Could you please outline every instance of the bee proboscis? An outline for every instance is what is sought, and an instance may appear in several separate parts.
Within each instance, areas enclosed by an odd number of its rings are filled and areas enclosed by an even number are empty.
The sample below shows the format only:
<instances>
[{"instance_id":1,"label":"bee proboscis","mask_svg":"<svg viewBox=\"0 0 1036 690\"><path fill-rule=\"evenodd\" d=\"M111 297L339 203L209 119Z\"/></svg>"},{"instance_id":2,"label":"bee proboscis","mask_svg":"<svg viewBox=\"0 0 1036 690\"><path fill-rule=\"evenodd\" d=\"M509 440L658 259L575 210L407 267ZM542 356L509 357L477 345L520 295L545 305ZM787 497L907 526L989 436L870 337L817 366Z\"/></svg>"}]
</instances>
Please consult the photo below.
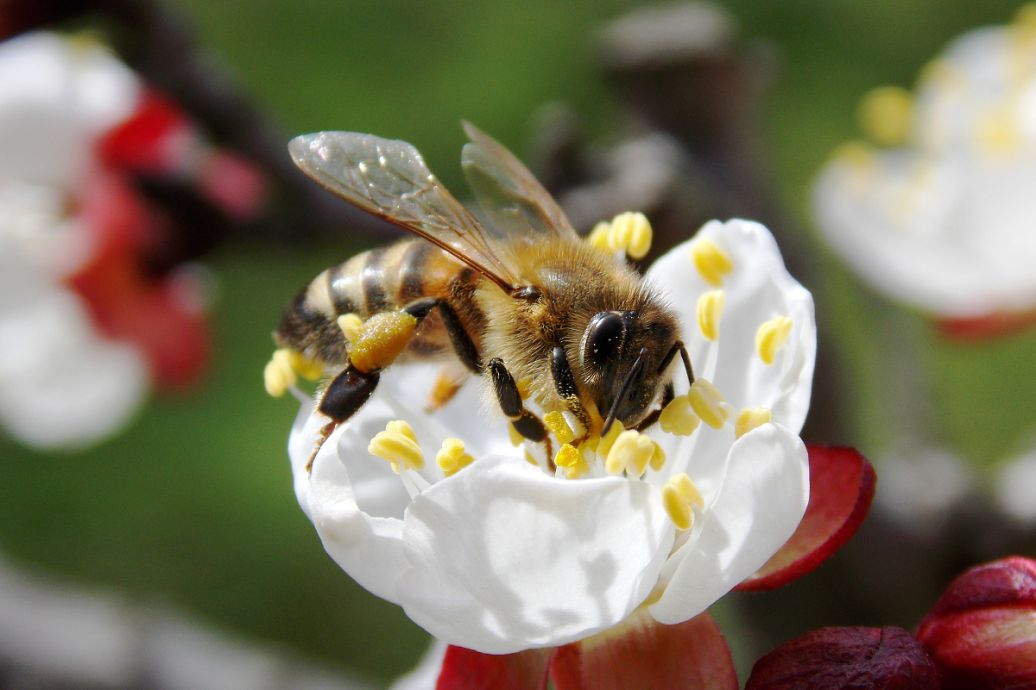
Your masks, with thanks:
<instances>
[{"instance_id":1,"label":"bee proboscis","mask_svg":"<svg viewBox=\"0 0 1036 690\"><path fill-rule=\"evenodd\" d=\"M317 449L336 427L358 411L375 390L383 369L399 358L435 358L458 363L470 373L487 376L500 409L523 438L551 445L544 422L524 404L530 398L544 410L568 410L581 423L583 436L607 431L613 421L638 430L650 425L674 395L671 371L678 353L690 380L694 378L674 312L629 266L579 238L560 206L515 156L471 124L463 124L470 141L462 148L462 168L487 221L480 220L455 199L428 169L419 151L407 142L348 132L324 132L296 137L288 146L294 161L309 176L337 196L418 236L362 253L325 270L300 292L284 314L274 337L278 344L339 372L324 388L317 409L330 420L322 430ZM364 340L349 343L338 320L348 313L378 324Z\"/></svg>"}]
</instances>

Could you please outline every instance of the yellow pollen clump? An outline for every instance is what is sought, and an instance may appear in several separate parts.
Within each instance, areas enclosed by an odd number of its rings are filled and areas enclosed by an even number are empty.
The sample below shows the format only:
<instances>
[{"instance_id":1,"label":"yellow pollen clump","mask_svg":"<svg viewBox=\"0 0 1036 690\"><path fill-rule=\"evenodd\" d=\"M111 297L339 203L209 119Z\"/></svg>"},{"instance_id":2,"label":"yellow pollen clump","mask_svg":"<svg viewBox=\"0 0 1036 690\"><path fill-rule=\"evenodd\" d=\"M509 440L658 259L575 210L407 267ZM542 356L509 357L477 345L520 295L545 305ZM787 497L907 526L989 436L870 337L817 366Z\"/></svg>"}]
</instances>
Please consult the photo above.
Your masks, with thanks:
<instances>
[{"instance_id":1,"label":"yellow pollen clump","mask_svg":"<svg viewBox=\"0 0 1036 690\"><path fill-rule=\"evenodd\" d=\"M605 462L605 469L610 474L619 474L625 471L628 475L638 477L643 475L655 452L656 444L651 438L635 430L627 430L621 432L608 451Z\"/></svg>"},{"instance_id":2,"label":"yellow pollen clump","mask_svg":"<svg viewBox=\"0 0 1036 690\"><path fill-rule=\"evenodd\" d=\"M681 473L671 477L666 483L662 490L663 507L678 530L689 530L693 525L694 516L693 511L694 507L704 507L704 502L699 491L694 483L686 473Z\"/></svg>"},{"instance_id":3,"label":"yellow pollen clump","mask_svg":"<svg viewBox=\"0 0 1036 690\"><path fill-rule=\"evenodd\" d=\"M264 367L264 386L268 394L273 397L281 397L290 387L295 385L297 381L296 375L292 366L290 351L285 348L275 350L270 360Z\"/></svg>"},{"instance_id":4,"label":"yellow pollen clump","mask_svg":"<svg viewBox=\"0 0 1036 690\"><path fill-rule=\"evenodd\" d=\"M411 426L403 420L395 420L388 423L385 430L375 435L371 440L368 447L368 452L373 455L389 462L394 473L400 474L401 470L411 469L418 470L424 467L424 458Z\"/></svg>"},{"instance_id":5,"label":"yellow pollen clump","mask_svg":"<svg viewBox=\"0 0 1036 690\"><path fill-rule=\"evenodd\" d=\"M773 364L777 353L786 343L791 333L793 322L788 316L777 316L761 324L757 330L755 339L757 354L765 364Z\"/></svg>"},{"instance_id":6,"label":"yellow pollen clump","mask_svg":"<svg viewBox=\"0 0 1036 690\"><path fill-rule=\"evenodd\" d=\"M719 333L719 324L725 303L725 291L717 289L705 292L699 298L697 302L697 318L699 327L706 340L717 340Z\"/></svg>"},{"instance_id":7,"label":"yellow pollen clump","mask_svg":"<svg viewBox=\"0 0 1036 690\"><path fill-rule=\"evenodd\" d=\"M361 317L354 313L349 313L338 316L336 321L338 326L349 343L353 343L358 338L363 327L363 321Z\"/></svg>"},{"instance_id":8,"label":"yellow pollen clump","mask_svg":"<svg viewBox=\"0 0 1036 690\"><path fill-rule=\"evenodd\" d=\"M720 391L708 380L698 378L693 383L687 395L691 406L696 414L708 425L717 429L722 428L730 418L731 412Z\"/></svg>"},{"instance_id":9,"label":"yellow pollen clump","mask_svg":"<svg viewBox=\"0 0 1036 690\"><path fill-rule=\"evenodd\" d=\"M569 444L575 437L573 430L569 425L562 412L558 411L552 411L546 413L543 417L544 424L550 432L552 432L561 444Z\"/></svg>"},{"instance_id":10,"label":"yellow pollen clump","mask_svg":"<svg viewBox=\"0 0 1036 690\"><path fill-rule=\"evenodd\" d=\"M737 438L741 437L745 434L763 425L772 421L772 412L769 408L761 407L755 408L746 408L740 411L735 420L735 433Z\"/></svg>"},{"instance_id":11,"label":"yellow pollen clump","mask_svg":"<svg viewBox=\"0 0 1036 690\"><path fill-rule=\"evenodd\" d=\"M444 440L436 456L436 463L447 477L451 476L460 470L472 463L474 459L469 453L465 452L465 445L460 439L451 437Z\"/></svg>"},{"instance_id":12,"label":"yellow pollen clump","mask_svg":"<svg viewBox=\"0 0 1036 690\"><path fill-rule=\"evenodd\" d=\"M596 224L585 240L595 248L606 253L611 253L612 249L609 238L611 228L611 224L606 221L602 221Z\"/></svg>"},{"instance_id":13,"label":"yellow pollen clump","mask_svg":"<svg viewBox=\"0 0 1036 690\"><path fill-rule=\"evenodd\" d=\"M384 368L393 362L408 344L418 323L415 317L403 311L393 311L376 314L363 323L362 327L351 342L349 353L350 362L358 371L367 372Z\"/></svg>"},{"instance_id":14,"label":"yellow pollen clump","mask_svg":"<svg viewBox=\"0 0 1036 690\"><path fill-rule=\"evenodd\" d=\"M567 479L575 479L585 474L589 471L589 467L583 456L582 452L569 443L564 443L554 458L555 465L562 468Z\"/></svg>"},{"instance_id":15,"label":"yellow pollen clump","mask_svg":"<svg viewBox=\"0 0 1036 690\"><path fill-rule=\"evenodd\" d=\"M659 418L659 424L662 431L682 436L687 436L693 433L700 424L700 419L692 409L690 400L687 395L682 395L673 399L663 410Z\"/></svg>"},{"instance_id":16,"label":"yellow pollen clump","mask_svg":"<svg viewBox=\"0 0 1036 690\"><path fill-rule=\"evenodd\" d=\"M722 284L723 278L733 270L733 263L729 256L717 245L712 241L706 238L700 238L694 242L691 248L691 257L694 264L699 273L706 282L714 287L718 287Z\"/></svg>"},{"instance_id":17,"label":"yellow pollen clump","mask_svg":"<svg viewBox=\"0 0 1036 690\"><path fill-rule=\"evenodd\" d=\"M914 107L912 93L900 87L887 86L874 89L865 95L858 108L858 116L861 128L873 141L883 146L898 146L904 144L909 136Z\"/></svg>"}]
</instances>

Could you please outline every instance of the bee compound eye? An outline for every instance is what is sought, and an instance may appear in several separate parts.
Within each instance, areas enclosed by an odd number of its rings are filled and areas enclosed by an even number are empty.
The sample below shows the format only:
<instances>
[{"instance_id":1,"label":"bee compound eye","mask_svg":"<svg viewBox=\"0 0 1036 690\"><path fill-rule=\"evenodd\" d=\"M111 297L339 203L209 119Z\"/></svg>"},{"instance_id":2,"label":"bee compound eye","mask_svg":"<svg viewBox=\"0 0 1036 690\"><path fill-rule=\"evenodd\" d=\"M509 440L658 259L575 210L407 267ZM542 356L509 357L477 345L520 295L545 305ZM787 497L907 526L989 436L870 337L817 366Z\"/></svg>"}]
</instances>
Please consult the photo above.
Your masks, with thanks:
<instances>
[{"instance_id":1,"label":"bee compound eye","mask_svg":"<svg viewBox=\"0 0 1036 690\"><path fill-rule=\"evenodd\" d=\"M598 312L590 321L587 327L584 340L584 361L589 365L599 369L615 358L620 352L625 333L624 319L619 312Z\"/></svg>"}]
</instances>

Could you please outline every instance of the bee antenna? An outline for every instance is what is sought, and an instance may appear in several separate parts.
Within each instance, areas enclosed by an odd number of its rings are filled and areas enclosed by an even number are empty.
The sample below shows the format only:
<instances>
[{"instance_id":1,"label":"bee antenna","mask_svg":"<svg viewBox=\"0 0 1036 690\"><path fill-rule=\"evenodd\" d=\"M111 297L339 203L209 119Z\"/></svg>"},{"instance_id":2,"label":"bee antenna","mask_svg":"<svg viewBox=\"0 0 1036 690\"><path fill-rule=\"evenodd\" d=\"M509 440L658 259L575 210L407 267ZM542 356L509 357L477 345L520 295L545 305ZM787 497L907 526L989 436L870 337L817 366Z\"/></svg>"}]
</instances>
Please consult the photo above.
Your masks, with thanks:
<instances>
[{"instance_id":1,"label":"bee antenna","mask_svg":"<svg viewBox=\"0 0 1036 690\"><path fill-rule=\"evenodd\" d=\"M305 467L307 474L311 474L312 466L318 453L324 444L337 427L339 422L334 420L324 425L320 430L317 441L314 448L307 461Z\"/></svg>"},{"instance_id":2,"label":"bee antenna","mask_svg":"<svg viewBox=\"0 0 1036 690\"><path fill-rule=\"evenodd\" d=\"M611 406L602 429L601 436L606 435L615 419L620 401L624 398L643 364L646 352L646 348L641 348L635 361L624 379L621 387Z\"/></svg>"}]
</instances>

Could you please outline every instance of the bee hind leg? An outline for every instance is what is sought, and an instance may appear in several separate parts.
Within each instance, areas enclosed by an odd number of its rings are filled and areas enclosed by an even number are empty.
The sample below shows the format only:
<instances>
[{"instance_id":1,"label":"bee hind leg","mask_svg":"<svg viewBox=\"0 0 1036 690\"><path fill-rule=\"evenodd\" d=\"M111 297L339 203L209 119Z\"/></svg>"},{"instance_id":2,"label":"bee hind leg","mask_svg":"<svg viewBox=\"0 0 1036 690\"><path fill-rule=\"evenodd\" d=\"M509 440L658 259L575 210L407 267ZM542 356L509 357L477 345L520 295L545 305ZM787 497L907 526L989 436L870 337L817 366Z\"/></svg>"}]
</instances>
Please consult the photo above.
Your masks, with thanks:
<instances>
[{"instance_id":1,"label":"bee hind leg","mask_svg":"<svg viewBox=\"0 0 1036 690\"><path fill-rule=\"evenodd\" d=\"M320 429L316 445L306 464L306 472L310 471L316 455L339 424L347 420L360 409L372 395L380 379L379 371L363 372L358 370L350 364L335 377L325 389L317 406L319 412L331 420Z\"/></svg>"}]
</instances>

